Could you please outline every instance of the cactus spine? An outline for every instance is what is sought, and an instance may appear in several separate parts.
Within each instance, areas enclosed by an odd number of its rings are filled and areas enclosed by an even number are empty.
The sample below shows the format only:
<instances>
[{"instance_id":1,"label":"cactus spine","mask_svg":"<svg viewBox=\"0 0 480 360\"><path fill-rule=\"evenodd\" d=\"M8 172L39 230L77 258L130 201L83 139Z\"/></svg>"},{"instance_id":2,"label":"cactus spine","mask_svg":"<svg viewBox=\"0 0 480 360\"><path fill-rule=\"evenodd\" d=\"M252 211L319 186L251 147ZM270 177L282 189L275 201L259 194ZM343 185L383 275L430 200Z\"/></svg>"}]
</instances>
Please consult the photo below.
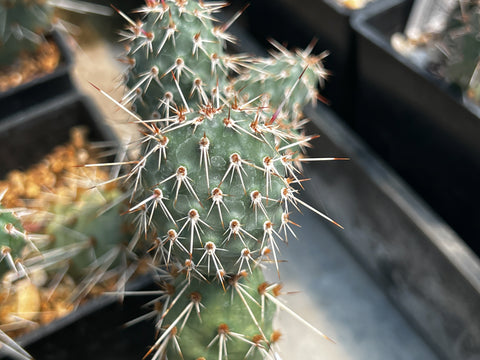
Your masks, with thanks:
<instances>
[{"instance_id":1,"label":"cactus spine","mask_svg":"<svg viewBox=\"0 0 480 360\"><path fill-rule=\"evenodd\" d=\"M26 231L24 231L20 218L15 214L15 209L7 209L0 206L0 281L6 272L11 271L15 273L24 274L21 263L22 251L25 246L30 239ZM0 204L5 194L5 190L0 196Z\"/></svg>"},{"instance_id":2,"label":"cactus spine","mask_svg":"<svg viewBox=\"0 0 480 360\"><path fill-rule=\"evenodd\" d=\"M216 24L213 14L226 5L221 2L148 0L142 9L143 19L134 21L122 13L129 25L122 34L127 46L125 62L129 65L125 80L129 90L118 104L132 115L141 128L140 155L128 175L132 204L129 210L144 218L139 224L152 243L154 265L164 278L157 308L157 327L161 334L149 353L155 359L172 358L199 359L224 358L241 359L248 355L255 359L272 358L278 334L272 326L273 313L283 304L276 299L280 292L277 284L266 284L261 271L262 262L272 261L279 274L279 244L294 235L289 215L294 210L306 207L332 222L336 223L298 198L299 171L295 165L307 160L302 157L301 151L313 137L302 135L304 120L300 109L308 102L314 102L317 96L316 85L327 76L321 62L323 56L310 56L311 48L293 54L279 45L271 58L266 59L226 54L226 43L235 39L226 32L234 19L222 25ZM131 103L132 113L125 105Z\"/></svg>"}]
</instances>

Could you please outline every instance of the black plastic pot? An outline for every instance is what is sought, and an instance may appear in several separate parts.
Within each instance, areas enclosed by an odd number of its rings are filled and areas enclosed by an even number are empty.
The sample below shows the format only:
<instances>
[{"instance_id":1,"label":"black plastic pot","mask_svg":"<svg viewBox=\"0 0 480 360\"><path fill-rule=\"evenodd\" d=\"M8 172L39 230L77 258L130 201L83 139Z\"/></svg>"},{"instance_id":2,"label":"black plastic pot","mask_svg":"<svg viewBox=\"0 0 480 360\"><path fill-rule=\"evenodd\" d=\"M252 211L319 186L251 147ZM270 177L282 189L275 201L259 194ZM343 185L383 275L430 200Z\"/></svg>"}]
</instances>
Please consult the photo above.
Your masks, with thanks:
<instances>
[{"instance_id":1,"label":"black plastic pot","mask_svg":"<svg viewBox=\"0 0 480 360\"><path fill-rule=\"evenodd\" d=\"M19 344L24 347L34 359L43 360L80 360L91 359L114 360L127 360L142 359L150 347L155 341L155 328L151 321L143 321L128 327L123 326L128 322L133 320L145 314L143 307L153 297L149 296L141 296L125 297L123 301L111 295L104 295L86 303L73 312L18 339ZM131 282L127 290L147 290L153 287L152 277L144 276Z\"/></svg>"},{"instance_id":2,"label":"black plastic pot","mask_svg":"<svg viewBox=\"0 0 480 360\"><path fill-rule=\"evenodd\" d=\"M56 146L69 140L69 133L72 126L83 125L89 129L89 139L94 140L102 140L114 143L118 141L112 131L105 123L88 98L73 92L35 105L4 119L0 123L0 178L11 170L16 169L24 170L38 162Z\"/></svg>"},{"instance_id":3,"label":"black plastic pot","mask_svg":"<svg viewBox=\"0 0 480 360\"><path fill-rule=\"evenodd\" d=\"M334 232L378 282L393 302L437 353L439 359L462 360L480 359L480 260L465 244L461 238L440 218L383 162L347 127L328 109L320 108L307 110L307 115L312 121L310 132L319 134L310 155L314 157L345 156L351 159L347 162L323 162L309 167L305 175L312 180L305 183L308 200L344 226L344 230Z\"/></svg>"},{"instance_id":4,"label":"black plastic pot","mask_svg":"<svg viewBox=\"0 0 480 360\"><path fill-rule=\"evenodd\" d=\"M0 120L36 104L47 100L52 97L67 93L73 90L74 86L70 74L73 63L73 55L63 36L58 31L53 31L51 37L55 42L59 48L61 54L61 58L58 66L53 72L37 78L10 89L4 92L0 92Z\"/></svg>"},{"instance_id":5,"label":"black plastic pot","mask_svg":"<svg viewBox=\"0 0 480 360\"><path fill-rule=\"evenodd\" d=\"M480 254L480 221L480 209L477 204L480 194L480 129L479 108L464 105L461 94L450 87L441 79L436 78L395 51L390 45L390 38L393 33L403 30L413 1L395 0L383 0L353 18L352 24L357 33L358 67L358 84L354 128L379 155L384 159L446 220L474 251Z\"/></svg>"},{"instance_id":6,"label":"black plastic pot","mask_svg":"<svg viewBox=\"0 0 480 360\"><path fill-rule=\"evenodd\" d=\"M126 297L124 302L119 302L115 296L105 295L86 303L70 314L31 332L16 340L36 359L42 360L101 359L141 359L154 341L154 328L150 322L143 322L128 328L122 328L125 323L145 313L141 306L151 299L143 296L133 297ZM118 140L113 132L104 122L100 114L89 99L77 93L73 92L34 106L0 122L0 178L4 177L9 170L16 169L25 169L38 162L56 146L68 142L70 130L73 126L86 126L90 140L113 144L118 144ZM150 288L154 285L150 276L135 279L129 286L130 291Z\"/></svg>"},{"instance_id":7,"label":"black plastic pot","mask_svg":"<svg viewBox=\"0 0 480 360\"><path fill-rule=\"evenodd\" d=\"M282 43L288 44L289 48L298 47L304 49L314 38L318 41L313 53L319 53L326 50L331 54L325 59L325 66L332 74L321 93L330 103L332 108L345 120L350 122L353 117L354 102L356 98L354 93L356 76L355 72L356 52L355 34L350 24L350 19L353 14L363 10L352 10L342 6L336 0L280 0L276 1L264 0L257 0L253 2L244 14L249 20L249 26L251 31L260 42L268 46L265 39L272 38Z\"/></svg>"}]
</instances>

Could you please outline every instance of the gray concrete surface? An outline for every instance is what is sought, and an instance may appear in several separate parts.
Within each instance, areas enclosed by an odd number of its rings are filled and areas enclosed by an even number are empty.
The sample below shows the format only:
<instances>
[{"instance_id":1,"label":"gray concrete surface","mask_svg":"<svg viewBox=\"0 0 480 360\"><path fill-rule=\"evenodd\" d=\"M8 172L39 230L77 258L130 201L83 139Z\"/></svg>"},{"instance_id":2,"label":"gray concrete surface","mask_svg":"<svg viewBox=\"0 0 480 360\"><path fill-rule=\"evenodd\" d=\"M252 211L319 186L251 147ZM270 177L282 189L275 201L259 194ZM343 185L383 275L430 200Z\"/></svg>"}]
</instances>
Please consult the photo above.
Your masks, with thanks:
<instances>
[{"instance_id":1,"label":"gray concrete surface","mask_svg":"<svg viewBox=\"0 0 480 360\"><path fill-rule=\"evenodd\" d=\"M280 265L281 277L285 292L297 292L282 297L288 306L320 330L336 341L332 343L323 339L284 311L280 311L276 327L281 330L283 337L279 344L281 359L340 360L431 360L438 359L435 355L363 269L337 239L339 229L306 210L304 216L296 215L292 220L303 225L296 233L300 241L292 238L287 246L281 246L282 258L289 261ZM273 282L279 280L275 269L269 269L266 277Z\"/></svg>"}]
</instances>

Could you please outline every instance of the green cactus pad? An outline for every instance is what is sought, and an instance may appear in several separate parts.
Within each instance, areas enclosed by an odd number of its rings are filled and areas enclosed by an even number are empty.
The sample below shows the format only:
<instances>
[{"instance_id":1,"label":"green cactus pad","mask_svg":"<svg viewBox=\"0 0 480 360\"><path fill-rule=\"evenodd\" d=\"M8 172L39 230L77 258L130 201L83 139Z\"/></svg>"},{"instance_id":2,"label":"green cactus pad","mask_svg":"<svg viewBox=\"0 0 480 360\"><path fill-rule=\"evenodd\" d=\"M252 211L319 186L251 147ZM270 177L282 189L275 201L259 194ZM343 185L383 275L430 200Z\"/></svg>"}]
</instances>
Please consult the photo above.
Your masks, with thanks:
<instances>
[{"instance_id":1,"label":"green cactus pad","mask_svg":"<svg viewBox=\"0 0 480 360\"><path fill-rule=\"evenodd\" d=\"M136 112L145 118L162 117L169 111L168 106L185 106L185 102L182 96L189 97L191 92L200 88L208 94L218 85L221 89L225 84L226 74L228 70L223 53L224 42L222 38L223 29L214 27L210 15L211 9L206 2L203 6L195 1L181 2L165 1L147 1L147 5L142 10L146 15L144 20L136 24L131 32L125 32L124 36L130 50L127 56L127 62L131 65L127 83L131 90L124 98L124 102L135 98ZM185 94L180 96L179 89Z\"/></svg>"},{"instance_id":2,"label":"green cactus pad","mask_svg":"<svg viewBox=\"0 0 480 360\"><path fill-rule=\"evenodd\" d=\"M0 280L7 270L12 270L16 272L17 268L14 264L17 260L21 259L21 254L26 242L27 235L23 228L20 219L15 214L13 210L5 209L0 206Z\"/></svg>"},{"instance_id":3,"label":"green cactus pad","mask_svg":"<svg viewBox=\"0 0 480 360\"><path fill-rule=\"evenodd\" d=\"M84 193L76 201L66 203L62 202L56 203L50 211L55 214L45 231L52 236L51 248L65 248L76 249L71 245L78 245L78 250L74 250L70 262L69 275L78 280L84 275L93 262L115 249L126 245L132 236L126 224L130 216L121 216L126 210L125 204L117 201L121 194L117 188L106 190L91 190ZM118 263L118 258L112 260L110 268Z\"/></svg>"},{"instance_id":4,"label":"green cactus pad","mask_svg":"<svg viewBox=\"0 0 480 360\"><path fill-rule=\"evenodd\" d=\"M309 56L311 49L293 54L277 45L279 52L271 59L244 59L223 54L224 39L230 39L224 31L228 26L213 26L212 15L221 5L194 2L151 1L140 11L145 13L143 20L134 24L124 36L129 42L127 58L130 65L128 83L132 89L124 96L124 102L132 101L143 125L142 155L130 175L135 202L130 211L143 211L147 224L153 225L163 260L181 263L190 259L204 276L235 274L241 266L249 266L266 259L274 260L278 268L279 242L287 240L279 234L288 224L288 213L298 205L291 182L297 182L293 161L310 138L300 134L302 105L315 99L317 81L326 75L321 64L322 57ZM241 75L232 79L229 74L237 70ZM198 33L204 41L199 46Z\"/></svg>"},{"instance_id":5,"label":"green cactus pad","mask_svg":"<svg viewBox=\"0 0 480 360\"><path fill-rule=\"evenodd\" d=\"M291 53L279 45L271 58L258 58L226 54L225 42L234 40L226 31L232 22L217 26L212 15L226 4L219 2L149 0L139 11L143 15L140 21L133 21L122 13L130 25L122 34L127 46L125 61L128 65L126 83L129 88L119 104L132 115L140 127L141 137L135 144L138 155L127 177L131 195L130 212L138 215L140 230L151 243L152 267L175 274L175 280L165 283L158 318L159 338L149 353L155 359L199 359L241 359L247 355L254 359L270 358L273 354L270 337L276 338L271 321L278 303L271 296L258 288L266 285L260 270L264 263L272 262L280 274L280 246L293 232L289 214L304 207L322 214L300 200L302 152L313 137L304 135L302 106L317 99L317 86L327 74L322 65L323 56L310 56L313 45L302 52Z\"/></svg>"},{"instance_id":6,"label":"green cactus pad","mask_svg":"<svg viewBox=\"0 0 480 360\"><path fill-rule=\"evenodd\" d=\"M175 279L173 284L165 285L166 292L172 301L162 304L167 309L162 309L166 315L162 320L159 316L162 331L161 335L167 340L163 348L154 346L151 351L161 358L166 353L169 359L181 358L180 352L184 359L218 359L220 352L225 358L234 359L243 359L248 354L248 359L263 359L269 348L270 338L273 333L272 320L277 307L267 301L262 304L259 288L263 289L266 284L260 269L256 269L253 273L244 278L240 276L232 278L226 291L219 291L218 284L192 278L189 284L182 275Z\"/></svg>"}]
</instances>

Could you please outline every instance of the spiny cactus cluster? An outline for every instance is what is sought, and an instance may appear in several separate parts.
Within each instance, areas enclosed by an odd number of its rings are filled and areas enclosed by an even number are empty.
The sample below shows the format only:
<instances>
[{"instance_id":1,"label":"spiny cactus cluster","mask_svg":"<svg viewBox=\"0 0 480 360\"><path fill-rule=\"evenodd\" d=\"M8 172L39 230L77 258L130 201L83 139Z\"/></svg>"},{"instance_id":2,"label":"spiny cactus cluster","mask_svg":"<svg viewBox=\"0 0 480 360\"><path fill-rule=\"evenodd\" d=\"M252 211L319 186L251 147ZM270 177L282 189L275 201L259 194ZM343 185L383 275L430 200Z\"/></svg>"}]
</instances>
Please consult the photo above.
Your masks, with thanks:
<instances>
[{"instance_id":1,"label":"spiny cactus cluster","mask_svg":"<svg viewBox=\"0 0 480 360\"><path fill-rule=\"evenodd\" d=\"M127 28L121 33L126 46L125 96L117 102L102 90L97 89L129 114L140 130L140 137L132 143L131 160L91 165L97 167L125 165L126 171L110 180L101 179L96 192L75 192L74 201L56 202L47 208L50 215L43 230L53 241L42 251L41 269L67 262L71 277L84 276L75 293L82 296L101 280L110 276L118 279L115 294L128 295L122 286L140 264L149 264L160 286L152 311L141 318L154 318L158 337L147 354L153 359L278 359L276 344L282 333L273 326L275 311L285 310L323 337L327 337L286 307L280 298L282 290L281 284L266 282L261 269L271 262L280 276L280 245L295 237L296 223L289 219L293 211L312 211L339 227L337 223L301 199L302 179L301 168L304 162L330 160L338 158L306 158L303 151L315 137L304 134L303 106L316 100L318 83L322 84L327 74L322 65L324 54L312 56L313 44L303 51L291 52L277 43L269 59L227 53L227 43L237 41L227 31L240 12L224 24L219 24L213 15L227 5L222 2L171 0L148 0L138 12L142 17L136 21L118 11L127 21ZM27 242L14 243L2 239L15 255L7 262L36 266L36 260L28 264L22 250ZM126 186L109 188L115 182ZM86 275L80 271L87 267L90 271Z\"/></svg>"},{"instance_id":2,"label":"spiny cactus cluster","mask_svg":"<svg viewBox=\"0 0 480 360\"><path fill-rule=\"evenodd\" d=\"M47 1L41 0L0 0L0 65L11 65L21 52L34 52L44 40L44 34L51 30L53 17L54 8Z\"/></svg>"},{"instance_id":3,"label":"spiny cactus cluster","mask_svg":"<svg viewBox=\"0 0 480 360\"><path fill-rule=\"evenodd\" d=\"M7 209L0 206L0 279L1 275L10 270L23 274L26 273L19 261L20 260L22 251L26 244L31 243L31 238L23 228L21 221L14 209ZM0 203L5 193L5 192L0 195Z\"/></svg>"},{"instance_id":4,"label":"spiny cactus cluster","mask_svg":"<svg viewBox=\"0 0 480 360\"><path fill-rule=\"evenodd\" d=\"M418 7L412 8L412 12L404 34L395 33L392 37L392 45L397 51L410 58L420 66L432 72L434 76L443 78L446 82L457 87L469 98L479 103L480 99L480 40L478 36L480 29L480 1L469 1L459 0L450 3L437 6L432 13L430 8L422 6L420 1Z\"/></svg>"},{"instance_id":5,"label":"spiny cactus cluster","mask_svg":"<svg viewBox=\"0 0 480 360\"><path fill-rule=\"evenodd\" d=\"M99 182L107 179L109 174L97 169L85 169L77 166L83 166L86 161L95 161L95 155L85 137L85 129L75 127L71 133L72 141L66 145L59 146L40 163L23 173L15 171L8 175L7 180L0 183L2 190L0 203L8 204L0 210L2 225L1 239L2 255L0 278L4 277L6 271L12 271L21 276L25 271L21 272L26 263L38 265L32 258L38 256L43 267L48 267L62 259L69 262L69 274L78 280L80 276L80 269L84 270L96 259L115 248L114 243L123 244L126 237L131 238L128 227L123 225L129 218L121 215L127 209L124 203L121 190L115 185L111 185L89 189ZM21 199L25 196L30 196L29 202ZM28 186L30 181L35 181L34 186ZM34 229L35 235L25 229ZM79 275L73 276L76 271Z\"/></svg>"},{"instance_id":6,"label":"spiny cactus cluster","mask_svg":"<svg viewBox=\"0 0 480 360\"><path fill-rule=\"evenodd\" d=\"M72 310L84 300L89 293L109 290L122 291L128 278L136 271L135 256L126 249L125 244L134 237L128 215L121 216L128 209L122 190L114 184L92 187L108 178L108 174L99 169L75 167L93 159L95 153L85 141L82 129L73 129L71 143L57 148L40 163L23 173L16 172L8 176L9 181L0 182L0 188L7 184L13 187L3 190L0 199L0 204L7 204L0 209L0 303L0 329L6 332L0 334L0 354L13 352L15 358L28 359L8 336L21 334L30 329L50 321ZM26 193L37 196L29 201L29 207L20 206L6 207L10 204L23 203L18 197ZM27 181L37 180L34 189L25 186Z\"/></svg>"},{"instance_id":7,"label":"spiny cactus cluster","mask_svg":"<svg viewBox=\"0 0 480 360\"><path fill-rule=\"evenodd\" d=\"M304 119L301 110L307 102L315 102L317 95L316 87L327 75L321 62L324 55L310 56L313 47L293 53L278 45L270 58L256 58L226 53L226 44L236 39L226 32L239 13L229 22L218 25L213 14L225 6L223 2L148 0L140 10L142 18L136 22L121 12L129 26L122 34L128 50L123 61L129 66L125 76L129 90L118 104L134 118L142 134L137 143L139 156L128 173L121 177L130 185L131 213L137 214L137 224L151 245L152 263L163 279L157 305L154 311L159 338L149 352L153 359L203 359L220 358L242 359L246 356L256 359L273 358L279 333L273 329L272 321L275 310L286 307L277 298L281 292L278 284L266 284L261 270L264 263L273 262L280 276L280 244L295 236L293 223L289 218L291 212L302 208L311 210L337 225L334 221L298 198L302 180L299 168L302 162L320 160L303 158L302 151L314 137L303 134Z\"/></svg>"}]
</instances>

